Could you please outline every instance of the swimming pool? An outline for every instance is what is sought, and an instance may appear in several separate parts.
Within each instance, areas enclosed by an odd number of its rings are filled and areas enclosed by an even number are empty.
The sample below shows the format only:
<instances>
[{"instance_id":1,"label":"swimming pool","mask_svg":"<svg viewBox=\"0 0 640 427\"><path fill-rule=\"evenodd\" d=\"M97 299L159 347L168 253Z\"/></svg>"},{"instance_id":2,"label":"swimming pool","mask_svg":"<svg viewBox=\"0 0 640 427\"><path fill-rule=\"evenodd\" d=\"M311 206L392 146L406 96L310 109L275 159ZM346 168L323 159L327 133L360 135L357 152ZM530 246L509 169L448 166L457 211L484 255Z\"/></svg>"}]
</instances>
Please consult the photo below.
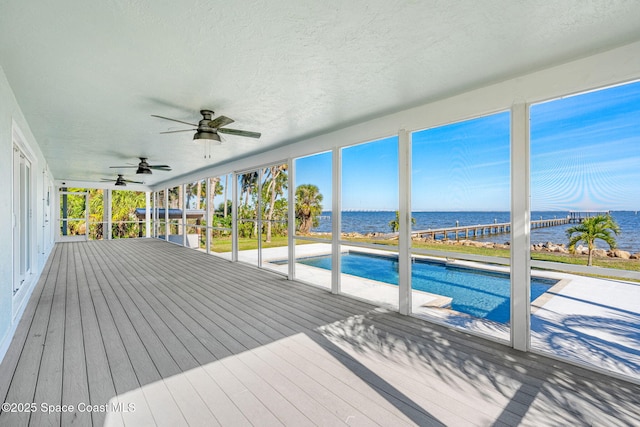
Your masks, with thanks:
<instances>
[{"instance_id":1,"label":"swimming pool","mask_svg":"<svg viewBox=\"0 0 640 427\"><path fill-rule=\"evenodd\" d=\"M457 311L503 323L509 322L510 314L510 278L508 274L474 269L420 259L416 259L412 265L412 288L418 290L445 296L452 297L451 309ZM396 285L398 284L398 262L396 256L386 256L352 251L341 255L341 273L353 275ZM545 279L531 278L531 302L548 290L556 281ZM331 255L324 255L300 259L295 262L307 265L331 270Z\"/></svg>"}]
</instances>

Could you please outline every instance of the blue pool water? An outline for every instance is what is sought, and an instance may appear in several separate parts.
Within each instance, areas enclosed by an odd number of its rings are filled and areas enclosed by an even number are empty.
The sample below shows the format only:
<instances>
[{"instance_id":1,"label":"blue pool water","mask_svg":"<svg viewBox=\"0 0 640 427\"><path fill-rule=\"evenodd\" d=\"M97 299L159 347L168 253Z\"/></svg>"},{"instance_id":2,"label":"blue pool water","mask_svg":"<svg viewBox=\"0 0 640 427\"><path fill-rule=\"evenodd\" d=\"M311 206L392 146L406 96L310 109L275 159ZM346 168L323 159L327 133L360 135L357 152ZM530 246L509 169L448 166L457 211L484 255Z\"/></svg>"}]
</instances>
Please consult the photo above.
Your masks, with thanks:
<instances>
[{"instance_id":1,"label":"blue pool water","mask_svg":"<svg viewBox=\"0 0 640 427\"><path fill-rule=\"evenodd\" d=\"M413 289L450 297L452 298L452 309L461 312L502 323L508 323L510 316L510 278L508 274L478 270L422 260L416 260L412 266L412 285ZM341 255L341 272L348 274L397 285L398 281L398 266L397 257L389 256L380 256L355 252L350 252ZM531 279L531 301L543 294L556 282L552 280ZM331 255L321 256L299 259L295 262L331 270Z\"/></svg>"}]
</instances>

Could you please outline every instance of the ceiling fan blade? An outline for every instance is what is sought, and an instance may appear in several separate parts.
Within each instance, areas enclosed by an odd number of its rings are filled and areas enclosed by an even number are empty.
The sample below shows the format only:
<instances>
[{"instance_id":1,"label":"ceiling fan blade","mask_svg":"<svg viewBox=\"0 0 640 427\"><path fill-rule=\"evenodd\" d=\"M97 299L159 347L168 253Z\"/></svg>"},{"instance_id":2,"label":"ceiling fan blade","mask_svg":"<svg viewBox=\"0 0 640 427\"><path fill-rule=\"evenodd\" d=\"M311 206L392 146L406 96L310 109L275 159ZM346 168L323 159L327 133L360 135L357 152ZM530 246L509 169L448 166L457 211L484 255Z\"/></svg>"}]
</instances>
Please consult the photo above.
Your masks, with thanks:
<instances>
[{"instance_id":1,"label":"ceiling fan blade","mask_svg":"<svg viewBox=\"0 0 640 427\"><path fill-rule=\"evenodd\" d=\"M112 166L109 168L138 168L138 165L131 165L129 166Z\"/></svg>"},{"instance_id":2,"label":"ceiling fan blade","mask_svg":"<svg viewBox=\"0 0 640 427\"><path fill-rule=\"evenodd\" d=\"M143 182L130 180L124 179L123 181L127 182L128 183L143 184L145 183Z\"/></svg>"},{"instance_id":3,"label":"ceiling fan blade","mask_svg":"<svg viewBox=\"0 0 640 427\"><path fill-rule=\"evenodd\" d=\"M209 128L217 129L223 126L230 124L234 122L234 120L229 118L225 116L219 116L213 120L208 123Z\"/></svg>"},{"instance_id":4,"label":"ceiling fan blade","mask_svg":"<svg viewBox=\"0 0 640 427\"><path fill-rule=\"evenodd\" d=\"M150 165L149 168L152 169L159 170L170 171L172 170L170 166L168 165Z\"/></svg>"},{"instance_id":5,"label":"ceiling fan blade","mask_svg":"<svg viewBox=\"0 0 640 427\"><path fill-rule=\"evenodd\" d=\"M218 132L220 133L224 133L228 134L241 136L253 138L260 138L261 134L261 133L233 129L225 128L218 128Z\"/></svg>"},{"instance_id":6,"label":"ceiling fan blade","mask_svg":"<svg viewBox=\"0 0 640 427\"><path fill-rule=\"evenodd\" d=\"M158 132L161 134L175 133L180 132L194 132L198 129L185 129L183 130L178 130L170 131Z\"/></svg>"},{"instance_id":7,"label":"ceiling fan blade","mask_svg":"<svg viewBox=\"0 0 640 427\"><path fill-rule=\"evenodd\" d=\"M179 120L161 116L157 115L150 115L153 117L159 118L176 122L185 124L196 127L199 125L195 124L194 124Z\"/></svg>"},{"instance_id":8,"label":"ceiling fan blade","mask_svg":"<svg viewBox=\"0 0 640 427\"><path fill-rule=\"evenodd\" d=\"M117 180L109 179L102 178L101 180L107 182L114 182Z\"/></svg>"}]
</instances>

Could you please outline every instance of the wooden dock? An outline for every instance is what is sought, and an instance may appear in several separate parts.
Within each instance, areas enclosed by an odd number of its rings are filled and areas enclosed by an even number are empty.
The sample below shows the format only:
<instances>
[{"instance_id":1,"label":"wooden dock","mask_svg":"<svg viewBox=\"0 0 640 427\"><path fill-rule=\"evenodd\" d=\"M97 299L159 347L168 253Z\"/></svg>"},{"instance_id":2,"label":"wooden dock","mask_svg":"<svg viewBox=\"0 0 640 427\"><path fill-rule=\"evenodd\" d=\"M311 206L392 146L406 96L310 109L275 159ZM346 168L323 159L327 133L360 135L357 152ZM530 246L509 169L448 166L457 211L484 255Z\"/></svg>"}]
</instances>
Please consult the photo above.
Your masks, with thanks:
<instances>
[{"instance_id":1,"label":"wooden dock","mask_svg":"<svg viewBox=\"0 0 640 427\"><path fill-rule=\"evenodd\" d=\"M569 223L580 223L586 219L592 217L600 215L610 215L611 211L570 211L568 215Z\"/></svg>"},{"instance_id":2,"label":"wooden dock","mask_svg":"<svg viewBox=\"0 0 640 427\"><path fill-rule=\"evenodd\" d=\"M504 234L511 232L511 222L505 223L498 223L447 227L443 228L412 231L412 237L435 240L439 239L446 240L452 239L455 240L462 238L466 239L484 236ZM611 211L570 211L565 217L559 218L531 220L531 229L543 228L569 224L580 223L588 218L600 215L609 215Z\"/></svg>"},{"instance_id":3,"label":"wooden dock","mask_svg":"<svg viewBox=\"0 0 640 427\"><path fill-rule=\"evenodd\" d=\"M424 230L412 231L412 237L435 240L439 238L445 240L452 239L457 240L461 238L468 239L483 236L495 235L509 233L511 230L511 222L498 223L462 226L458 226ZM531 221L531 229L550 227L572 223L572 218L568 216L563 218L544 219Z\"/></svg>"}]
</instances>

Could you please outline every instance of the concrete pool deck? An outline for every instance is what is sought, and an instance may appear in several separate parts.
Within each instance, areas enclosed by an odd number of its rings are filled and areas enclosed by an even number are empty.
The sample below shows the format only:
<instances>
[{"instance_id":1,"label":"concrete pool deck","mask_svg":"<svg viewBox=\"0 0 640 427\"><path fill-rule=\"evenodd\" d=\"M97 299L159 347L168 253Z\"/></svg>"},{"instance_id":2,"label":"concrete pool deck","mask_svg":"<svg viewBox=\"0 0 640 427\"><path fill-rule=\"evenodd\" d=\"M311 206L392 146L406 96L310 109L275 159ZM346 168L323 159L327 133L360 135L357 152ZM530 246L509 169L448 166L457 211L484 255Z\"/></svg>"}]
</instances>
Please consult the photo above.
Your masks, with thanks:
<instances>
[{"instance_id":1,"label":"concrete pool deck","mask_svg":"<svg viewBox=\"0 0 640 427\"><path fill-rule=\"evenodd\" d=\"M597 368L640 380L640 284L621 280L592 278L565 273L536 270L534 274L538 277L553 279L560 282L533 303L531 319L531 348L567 360L591 365ZM489 336L504 341L511 339L508 325L477 318L442 307L448 303L436 295L413 290L412 301L412 315ZM397 286L345 274L341 275L341 293L371 302L394 310L398 310L398 295ZM331 271L296 263L295 278L300 281L330 289ZM274 264L269 261L280 261L287 258L287 247L262 249L263 267L286 274L288 270L288 264ZM330 254L331 245L322 243L296 245L295 252L297 258ZM257 264L257 250L239 252L239 260L252 264ZM387 255L391 252L366 248L343 246L343 250L353 250ZM478 263L457 261L471 267Z\"/></svg>"}]
</instances>

